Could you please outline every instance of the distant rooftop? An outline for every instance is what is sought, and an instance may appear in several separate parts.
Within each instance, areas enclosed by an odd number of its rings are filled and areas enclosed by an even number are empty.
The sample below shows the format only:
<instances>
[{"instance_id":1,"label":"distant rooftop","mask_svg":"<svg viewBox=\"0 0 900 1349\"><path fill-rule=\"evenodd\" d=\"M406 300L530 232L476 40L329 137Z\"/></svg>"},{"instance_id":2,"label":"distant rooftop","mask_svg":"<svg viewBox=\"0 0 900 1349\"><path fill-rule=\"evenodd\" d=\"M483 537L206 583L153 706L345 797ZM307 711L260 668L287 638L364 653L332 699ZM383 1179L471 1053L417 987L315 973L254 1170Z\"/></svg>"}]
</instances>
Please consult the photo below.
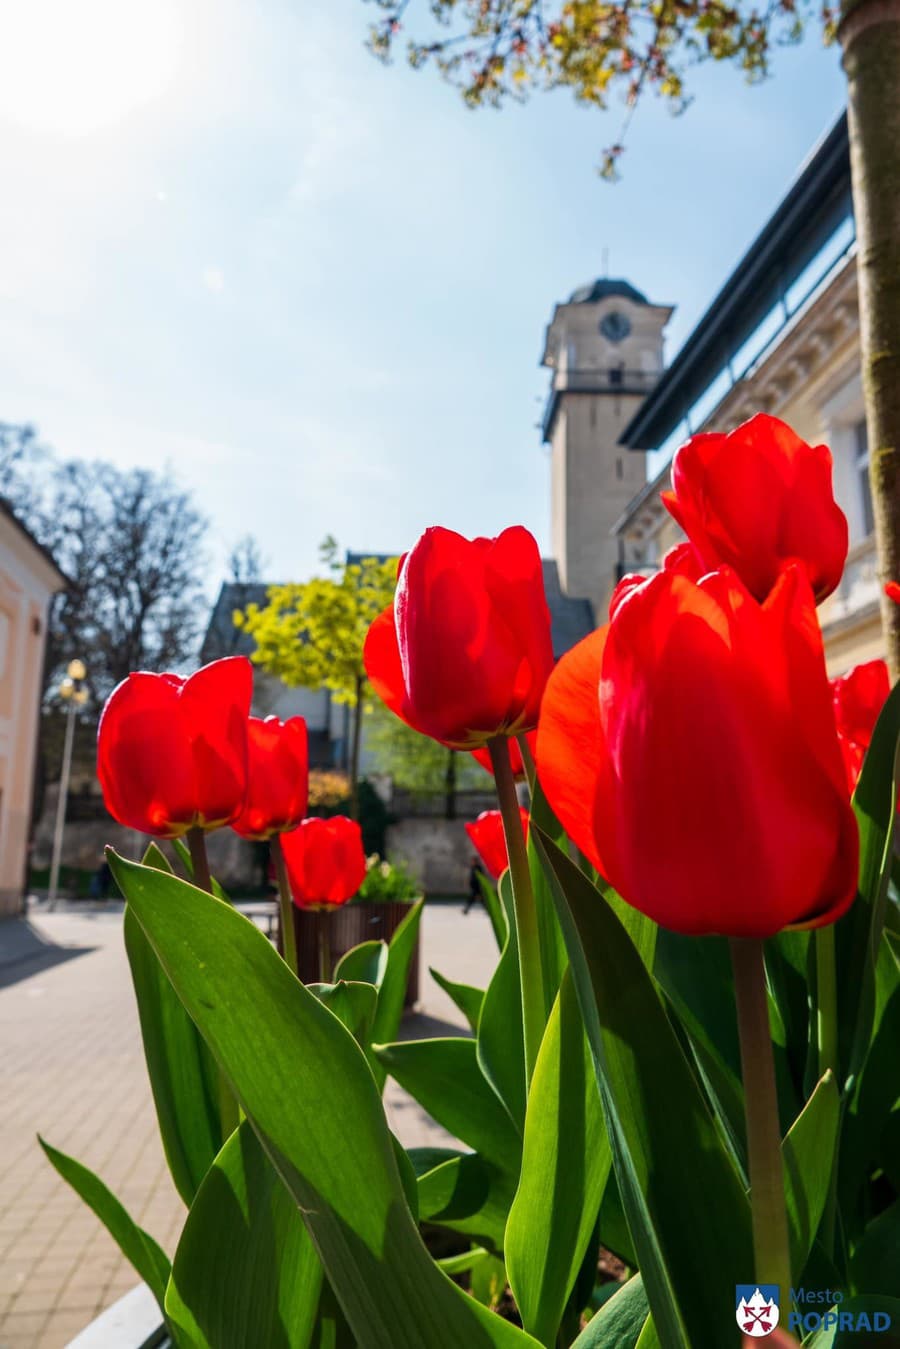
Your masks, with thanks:
<instances>
[{"instance_id":1,"label":"distant rooftop","mask_svg":"<svg viewBox=\"0 0 900 1349\"><path fill-rule=\"evenodd\" d=\"M242 630L234 627L232 616L235 609L242 609L251 603L266 605L269 587L278 582L252 582L246 583L224 582L220 589L201 648L200 659L204 663L229 655L251 655L256 646L253 638ZM593 609L588 599L567 596L562 592L556 560L544 558L542 562L545 591L550 612L553 652L557 658L594 630L595 624ZM396 555L347 552L347 562L352 565L364 558L374 557L383 561Z\"/></svg>"},{"instance_id":2,"label":"distant rooftop","mask_svg":"<svg viewBox=\"0 0 900 1349\"><path fill-rule=\"evenodd\" d=\"M628 299L634 303L645 305L649 304L647 297L627 281L620 278L599 278L577 288L571 295L568 303L595 303L610 297L619 297Z\"/></svg>"},{"instance_id":3,"label":"distant rooftop","mask_svg":"<svg viewBox=\"0 0 900 1349\"><path fill-rule=\"evenodd\" d=\"M204 664L216 659L234 655L250 656L256 647L255 639L246 632L233 626L233 614L236 609L243 609L252 603L262 606L266 605L269 586L276 582L224 582L220 588L201 647L200 660Z\"/></svg>"}]
</instances>

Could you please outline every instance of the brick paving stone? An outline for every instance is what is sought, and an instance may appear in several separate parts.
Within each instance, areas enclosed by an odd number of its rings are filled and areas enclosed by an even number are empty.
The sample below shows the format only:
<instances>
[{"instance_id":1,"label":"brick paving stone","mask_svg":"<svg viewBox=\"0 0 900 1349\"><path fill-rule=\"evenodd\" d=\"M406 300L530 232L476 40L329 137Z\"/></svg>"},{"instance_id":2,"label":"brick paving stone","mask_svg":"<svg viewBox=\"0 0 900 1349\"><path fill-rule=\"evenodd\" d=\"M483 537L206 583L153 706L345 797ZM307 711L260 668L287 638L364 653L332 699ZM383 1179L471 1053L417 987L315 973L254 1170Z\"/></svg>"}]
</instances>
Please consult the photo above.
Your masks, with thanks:
<instances>
[{"instance_id":1,"label":"brick paving stone","mask_svg":"<svg viewBox=\"0 0 900 1349\"><path fill-rule=\"evenodd\" d=\"M185 1214L168 1174L156 1126L118 913L68 909L30 914L30 933L20 922L0 922L0 1043L3 1047L4 1092L0 1096L0 1349L62 1349L76 1333L138 1281L104 1228L50 1167L36 1140L36 1133L96 1171L171 1255ZM458 1033L465 1021L448 997L427 974L430 964L452 979L485 987L497 960L487 915L480 907L464 917L458 905L430 905L423 918L420 1013L404 1020L404 1037ZM384 1097L391 1126L407 1147L453 1142L391 1079Z\"/></svg>"}]
</instances>

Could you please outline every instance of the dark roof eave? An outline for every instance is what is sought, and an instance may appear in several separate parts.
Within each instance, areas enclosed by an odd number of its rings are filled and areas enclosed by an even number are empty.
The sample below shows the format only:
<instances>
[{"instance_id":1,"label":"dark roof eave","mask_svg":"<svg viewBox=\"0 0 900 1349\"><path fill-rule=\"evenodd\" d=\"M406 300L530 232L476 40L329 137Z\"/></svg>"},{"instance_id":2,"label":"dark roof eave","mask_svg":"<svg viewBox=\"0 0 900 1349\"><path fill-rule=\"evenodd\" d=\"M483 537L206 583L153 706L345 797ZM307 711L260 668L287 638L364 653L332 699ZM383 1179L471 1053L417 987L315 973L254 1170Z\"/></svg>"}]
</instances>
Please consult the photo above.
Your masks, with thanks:
<instances>
[{"instance_id":1,"label":"dark roof eave","mask_svg":"<svg viewBox=\"0 0 900 1349\"><path fill-rule=\"evenodd\" d=\"M736 350L771 309L792 279L783 274L788 261L796 277L809 263L850 208L850 170L847 116L843 114L812 153L783 199L704 313L657 385L624 430L619 443L633 450L652 450L663 442L725 364L729 351Z\"/></svg>"}]
</instances>

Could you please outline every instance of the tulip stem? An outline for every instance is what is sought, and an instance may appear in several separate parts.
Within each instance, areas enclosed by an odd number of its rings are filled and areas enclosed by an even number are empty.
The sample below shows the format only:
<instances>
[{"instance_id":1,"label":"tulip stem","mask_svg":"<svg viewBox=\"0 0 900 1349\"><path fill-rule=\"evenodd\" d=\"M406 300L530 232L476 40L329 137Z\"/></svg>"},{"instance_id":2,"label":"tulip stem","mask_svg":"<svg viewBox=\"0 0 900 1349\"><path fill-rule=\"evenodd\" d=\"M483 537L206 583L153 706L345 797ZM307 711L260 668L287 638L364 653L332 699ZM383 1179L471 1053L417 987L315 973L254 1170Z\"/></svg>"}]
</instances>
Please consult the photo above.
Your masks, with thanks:
<instances>
[{"instance_id":1,"label":"tulip stem","mask_svg":"<svg viewBox=\"0 0 900 1349\"><path fill-rule=\"evenodd\" d=\"M544 1004L543 979L537 917L525 840L507 741L506 737L496 737L488 742L506 843L512 889L520 972L526 1083L529 1088L546 1022Z\"/></svg>"},{"instance_id":2,"label":"tulip stem","mask_svg":"<svg viewBox=\"0 0 900 1349\"><path fill-rule=\"evenodd\" d=\"M830 924L815 930L817 1004L818 1071L820 1077L830 1069L837 1079L838 1057L836 971L834 926Z\"/></svg>"},{"instance_id":3,"label":"tulip stem","mask_svg":"<svg viewBox=\"0 0 900 1349\"><path fill-rule=\"evenodd\" d=\"M206 847L204 831L198 827L192 827L186 835L192 864L194 885L210 894L214 894ZM221 1137L223 1143L228 1139L240 1122L240 1111L238 1103L229 1083L220 1067L217 1074L218 1082L218 1101Z\"/></svg>"},{"instance_id":4,"label":"tulip stem","mask_svg":"<svg viewBox=\"0 0 900 1349\"><path fill-rule=\"evenodd\" d=\"M187 831L187 839L193 870L193 881L195 886L208 892L213 893L211 877L205 841L205 833L200 827L194 826Z\"/></svg>"},{"instance_id":5,"label":"tulip stem","mask_svg":"<svg viewBox=\"0 0 900 1349\"><path fill-rule=\"evenodd\" d=\"M320 982L325 983L331 983L333 978L330 936L328 927L330 919L326 912L320 911L318 916L319 942L319 962Z\"/></svg>"},{"instance_id":6,"label":"tulip stem","mask_svg":"<svg viewBox=\"0 0 900 1349\"><path fill-rule=\"evenodd\" d=\"M830 924L815 930L815 947L817 1002L818 1071L820 1078L830 1070L837 1081L838 1067L837 982L834 927ZM837 1159L833 1157L828 1192L821 1227L821 1240L827 1255L833 1255L836 1223L837 1191Z\"/></svg>"},{"instance_id":7,"label":"tulip stem","mask_svg":"<svg viewBox=\"0 0 900 1349\"><path fill-rule=\"evenodd\" d=\"M530 794L533 800L534 795L536 776L536 765L526 735L522 734L516 737L524 766Z\"/></svg>"},{"instance_id":8,"label":"tulip stem","mask_svg":"<svg viewBox=\"0 0 900 1349\"><path fill-rule=\"evenodd\" d=\"M282 955L289 969L295 974L299 974L297 947L293 916L293 906L289 880L279 835L275 834L270 841L270 848L276 874L279 897Z\"/></svg>"},{"instance_id":9,"label":"tulip stem","mask_svg":"<svg viewBox=\"0 0 900 1349\"><path fill-rule=\"evenodd\" d=\"M756 1282L778 1285L786 1294L791 1282L789 1244L780 1127L762 941L757 939L731 939L730 946L734 978L744 1091L753 1239Z\"/></svg>"}]
</instances>

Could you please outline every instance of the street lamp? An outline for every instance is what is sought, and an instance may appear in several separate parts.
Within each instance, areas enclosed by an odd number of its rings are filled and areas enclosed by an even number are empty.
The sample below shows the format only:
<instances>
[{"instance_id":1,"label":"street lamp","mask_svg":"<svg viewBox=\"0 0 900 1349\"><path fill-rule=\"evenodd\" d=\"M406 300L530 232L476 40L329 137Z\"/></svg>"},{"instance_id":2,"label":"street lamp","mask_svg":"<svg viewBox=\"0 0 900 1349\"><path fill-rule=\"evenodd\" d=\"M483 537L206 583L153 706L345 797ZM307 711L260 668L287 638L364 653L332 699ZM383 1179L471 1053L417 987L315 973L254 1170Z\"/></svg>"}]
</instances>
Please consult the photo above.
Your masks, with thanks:
<instances>
[{"instance_id":1,"label":"street lamp","mask_svg":"<svg viewBox=\"0 0 900 1349\"><path fill-rule=\"evenodd\" d=\"M85 683L87 672L84 662L79 659L74 659L68 664L66 676L59 686L59 695L66 704L66 728L54 838L48 895L49 907L54 908L57 896L73 745L75 716L77 708L86 704L88 693Z\"/></svg>"}]
</instances>

